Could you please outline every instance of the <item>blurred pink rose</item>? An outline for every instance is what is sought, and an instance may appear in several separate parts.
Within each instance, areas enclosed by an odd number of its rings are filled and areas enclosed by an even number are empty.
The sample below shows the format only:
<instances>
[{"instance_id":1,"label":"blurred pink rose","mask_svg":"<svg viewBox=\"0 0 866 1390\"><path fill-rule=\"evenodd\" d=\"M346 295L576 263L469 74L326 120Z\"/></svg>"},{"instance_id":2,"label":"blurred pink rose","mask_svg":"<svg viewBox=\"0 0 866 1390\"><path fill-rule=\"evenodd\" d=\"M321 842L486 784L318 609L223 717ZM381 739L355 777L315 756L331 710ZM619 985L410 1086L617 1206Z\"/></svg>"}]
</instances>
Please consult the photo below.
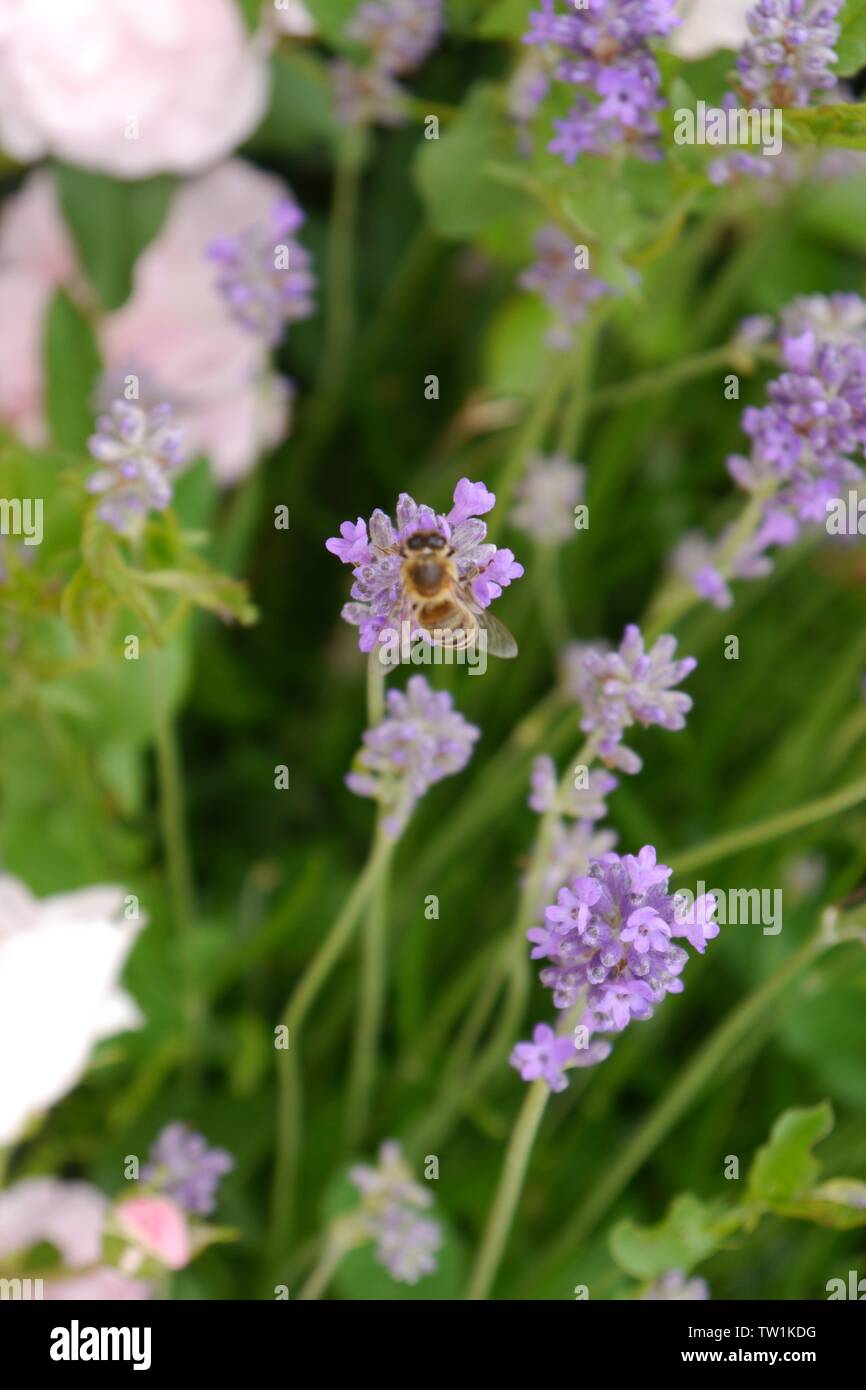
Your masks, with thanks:
<instances>
[{"instance_id":1,"label":"blurred pink rose","mask_svg":"<svg viewBox=\"0 0 866 1390\"><path fill-rule=\"evenodd\" d=\"M130 1198L118 1204L115 1210L115 1217L121 1232L149 1256L153 1256L169 1269L180 1269L188 1264L192 1256L192 1245L189 1227L184 1211L168 1197L157 1195L143 1195Z\"/></svg>"},{"instance_id":2,"label":"blurred pink rose","mask_svg":"<svg viewBox=\"0 0 866 1390\"><path fill-rule=\"evenodd\" d=\"M149 1282L126 1278L114 1269L100 1265L103 1232L110 1203L99 1190L84 1182L71 1182L46 1177L25 1179L0 1194L0 1264L13 1255L22 1254L43 1241L56 1247L67 1270L80 1272L56 1278L44 1278L44 1300L140 1300L152 1297L153 1287Z\"/></svg>"},{"instance_id":3,"label":"blurred pink rose","mask_svg":"<svg viewBox=\"0 0 866 1390\"><path fill-rule=\"evenodd\" d=\"M0 144L18 160L31 161L47 154L126 178L141 178L160 171L194 172L225 156L252 132L266 108L269 81L267 43L247 33L236 0L30 0L0 0Z\"/></svg>"},{"instance_id":4,"label":"blurred pink rose","mask_svg":"<svg viewBox=\"0 0 866 1390\"><path fill-rule=\"evenodd\" d=\"M0 339L0 418L28 444L36 446L47 441L41 411L41 334L44 315L55 288L75 274L75 257L58 209L54 184L49 175L39 172L30 177L21 192L7 201L0 225L0 323L14 326L14 332L6 332Z\"/></svg>"},{"instance_id":5,"label":"blurred pink rose","mask_svg":"<svg viewBox=\"0 0 866 1390\"><path fill-rule=\"evenodd\" d=\"M274 374L266 345L234 322L215 285L216 269L205 258L205 248L216 235L236 233L268 216L287 188L279 179L233 159L179 188L164 227L136 263L132 296L121 308L105 316L97 329L107 374L117 395L124 375L138 374L146 404L168 399L175 406L178 422L186 430L191 453L207 453L218 481L230 484L249 472L260 453L280 441L289 423L290 385ZM60 214L49 174L33 173L20 193L7 201L0 219L0 321L15 323L15 332L0 335L0 421L10 426L28 443L40 443L45 437L41 406L42 375L40 349L44 313L55 288L80 278L72 245Z\"/></svg>"}]
</instances>

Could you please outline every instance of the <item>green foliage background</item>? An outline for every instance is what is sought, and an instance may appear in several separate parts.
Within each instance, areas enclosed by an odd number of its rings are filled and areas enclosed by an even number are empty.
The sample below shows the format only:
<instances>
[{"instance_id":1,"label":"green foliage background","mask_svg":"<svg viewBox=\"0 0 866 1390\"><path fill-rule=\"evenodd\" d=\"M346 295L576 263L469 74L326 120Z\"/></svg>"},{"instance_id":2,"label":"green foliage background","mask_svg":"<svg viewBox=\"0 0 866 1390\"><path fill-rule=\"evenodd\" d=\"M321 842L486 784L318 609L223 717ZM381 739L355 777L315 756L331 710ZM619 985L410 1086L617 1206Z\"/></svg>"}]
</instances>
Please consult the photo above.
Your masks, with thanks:
<instances>
[{"instance_id":1,"label":"green foliage background","mask_svg":"<svg viewBox=\"0 0 866 1390\"><path fill-rule=\"evenodd\" d=\"M514 428L465 437L454 416L471 396L514 401L514 414L529 410L548 369L540 306L514 287L549 199L586 229L604 261L600 270L625 291L601 337L593 390L654 370L724 342L744 314L773 313L799 293L866 290L866 174L815 190L794 189L775 207L749 194L712 191L690 155L662 166L570 169L541 152L527 170L514 156L513 136L502 116L502 83L526 3L454 1L445 45L423 69L415 123L369 138L356 240L359 331L340 399L330 402L323 441L309 407L323 340L323 315L293 330L281 353L300 390L296 432L235 495L217 496L202 463L185 480L177 502L185 526L209 530L208 560L248 581L260 620L234 626L197 613L170 645L135 665L116 657L58 676L34 679L9 663L2 674L0 858L39 894L113 880L140 894L150 916L126 976L147 1026L102 1048L84 1084L52 1114L16 1161L15 1174L61 1170L118 1189L123 1155L143 1152L166 1120L184 1118L236 1155L219 1218L242 1232L172 1280L177 1298L268 1297L276 1272L266 1256L268 1188L275 1148L274 1027L289 991L350 891L371 835L372 808L342 785L364 727L364 663L340 617L348 573L324 552L343 518L391 508L402 489L443 510L458 477L483 478L495 491L515 442ZM641 1260L622 1256L628 1221L655 1226L678 1193L730 1203L776 1118L788 1108L832 1103L836 1126L820 1144L825 1174L866 1174L866 956L853 944L827 955L782 993L714 1074L688 1112L579 1243L563 1245L566 1230L644 1118L727 1013L767 979L814 930L821 909L855 891L866 875L866 804L738 854L712 859L694 872L711 887L784 887L784 931L732 926L690 964L682 996L617 1041L612 1058L552 1101L497 1286L498 1297L566 1299L587 1283L593 1298L633 1292ZM440 1158L437 1206L451 1233L439 1275L411 1290L390 1283L366 1250L346 1261L333 1287L342 1298L458 1297L525 1088L504 1057L491 1085L463 1106L458 1095L452 1125L413 1146L438 1102L444 1047L435 1030L437 1010L473 957L508 928L536 819L525 805L530 757L550 745L507 745L511 729L546 695L558 678L549 608L527 540L505 530L528 574L497 607L522 647L515 666L494 665L482 680L443 670L433 676L483 732L475 758L465 773L428 794L398 852L390 924L385 1054L364 1153L397 1136L417 1165L428 1152ZM739 588L732 612L691 610L675 629L682 652L699 658L688 728L680 734L652 731L638 741L645 768L609 800L620 850L654 843L663 861L729 830L802 805L866 776L864 568L860 543L782 554L772 577ZM589 527L563 551L555 579L573 639L618 638L664 577L666 557L685 530L707 528L713 534L735 513L724 457L742 446L738 416L748 401L760 402L767 373L742 374L740 402L726 401L722 368L634 402L592 409L580 449L588 470ZM292 1289L309 1260L309 1242L342 1202L340 1141L358 959L343 962L303 1029L306 1110L297 1236L279 1268ZM335 134L320 55L312 50L275 56L275 88L270 114L245 153L286 177L310 216L306 232L328 295L326 252ZM865 1267L864 1236L773 1216L725 1238L700 1266L716 1298L823 1298L826 1280ZM209 1012L191 1049L179 992L184 972L171 926L159 841L148 669L178 717L198 900L194 968ZM66 169L61 175L64 209L104 305L123 302L134 256L160 224L167 188L136 188ZM47 407L60 456L38 459L47 496L89 427L85 404L95 366L85 324L61 296L50 315ZM720 91L730 55L668 71L668 87L712 100ZM60 508L39 559L62 570L79 542ZM826 873L815 888L794 887L797 860L820 855ZM0 454L6 496L18 471L35 466L11 443ZM313 4L329 41L341 42L334 0ZM59 620L45 626L46 650L68 653L74 646ZM562 706L557 754L576 747L576 719ZM485 793L487 771L506 745L506 780ZM423 141L423 114L441 113L441 140ZM852 6L851 72L865 59ZM549 1005L535 986L522 1033ZM725 1156L739 1155L744 1177L725 1181ZM290 767L290 791L274 790L274 765ZM273 528L273 507L290 507L291 530ZM738 635L739 660L724 659L724 637ZM436 374L440 400L424 399L424 378ZM440 900L438 921L425 919L425 896Z\"/></svg>"}]
</instances>

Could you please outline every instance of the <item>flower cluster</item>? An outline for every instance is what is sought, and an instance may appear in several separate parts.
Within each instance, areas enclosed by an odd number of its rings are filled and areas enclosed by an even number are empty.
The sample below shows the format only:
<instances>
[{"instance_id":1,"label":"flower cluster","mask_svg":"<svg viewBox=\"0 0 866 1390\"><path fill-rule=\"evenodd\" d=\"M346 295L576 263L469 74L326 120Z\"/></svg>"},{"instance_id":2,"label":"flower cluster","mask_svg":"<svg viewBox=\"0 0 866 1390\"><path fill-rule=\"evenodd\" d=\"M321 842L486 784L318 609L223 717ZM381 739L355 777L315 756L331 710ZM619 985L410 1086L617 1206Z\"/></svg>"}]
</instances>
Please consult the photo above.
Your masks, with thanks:
<instances>
[{"instance_id":1,"label":"flower cluster","mask_svg":"<svg viewBox=\"0 0 866 1390\"><path fill-rule=\"evenodd\" d=\"M563 543L574 536L574 508L584 497L585 469L561 454L548 457L537 455L530 459L525 476L519 487L511 519L513 525L541 544Z\"/></svg>"},{"instance_id":2,"label":"flower cluster","mask_svg":"<svg viewBox=\"0 0 866 1390\"><path fill-rule=\"evenodd\" d=\"M353 565L352 601L343 607L342 617L359 628L359 646L362 651L371 651L385 628L413 622L412 608L401 583L402 549L408 539L417 532L438 532L447 544L465 600L469 606L485 610L513 580L524 574L509 548L499 548L486 541L486 524L479 519L495 506L495 497L482 482L473 483L464 477L455 487L452 506L447 514L436 514L429 506L417 504L408 494L401 494L396 508L396 527L389 516L377 509L366 524L362 519L342 523L339 536L328 540L325 547L344 563Z\"/></svg>"},{"instance_id":3,"label":"flower cluster","mask_svg":"<svg viewBox=\"0 0 866 1390\"><path fill-rule=\"evenodd\" d=\"M587 875L573 877L544 913L544 925L529 929L532 957L546 962L540 973L541 982L552 990L554 1006L560 1011L579 1011L579 1017L568 1019L569 1030L558 1034L546 1024L537 1026L532 1041L516 1045L511 1060L525 1081L543 1078L553 1090L565 1089L567 1067L594 1065L609 1056L610 1041L596 1035L622 1032L633 1020L646 1020L666 994L683 992L681 975L689 955L675 940L684 937L700 954L720 929L712 920L716 904L712 894L679 898L667 893L671 869L656 862L656 850L648 844L636 855L620 856L611 851L591 861Z\"/></svg>"},{"instance_id":4,"label":"flower cluster","mask_svg":"<svg viewBox=\"0 0 866 1390\"><path fill-rule=\"evenodd\" d=\"M405 692L390 690L387 695L387 712L382 722L364 733L362 747L356 756L353 770L346 776L346 785L356 794L377 799L384 811L383 828L389 836L396 837L402 832L415 805L429 787L446 777L460 772L467 764L480 731L468 722L454 709L451 695L444 691L434 691L423 676L417 675L409 679Z\"/></svg>"},{"instance_id":5,"label":"flower cluster","mask_svg":"<svg viewBox=\"0 0 866 1390\"><path fill-rule=\"evenodd\" d=\"M437 1266L436 1253L442 1242L441 1229L437 1222L420 1214L432 1206L432 1196L412 1179L411 1172L396 1141L386 1141L380 1148L377 1166L356 1165L349 1172L350 1179L362 1196L360 1215L365 1236L376 1242L376 1258L398 1282L414 1284L423 1276L433 1273Z\"/></svg>"},{"instance_id":6,"label":"flower cluster","mask_svg":"<svg viewBox=\"0 0 866 1390\"><path fill-rule=\"evenodd\" d=\"M836 85L836 77L828 70L837 57L832 47L841 33L836 18L843 0L758 0L747 16L749 37L742 47L737 62L737 86L747 105L753 108L803 107L810 104L817 93L831 89Z\"/></svg>"},{"instance_id":7,"label":"flower cluster","mask_svg":"<svg viewBox=\"0 0 866 1390\"><path fill-rule=\"evenodd\" d=\"M316 284L309 252L293 237L306 218L293 199L283 198L273 208L270 225L255 225L236 235L226 235L213 240L206 249L207 257L221 268L216 284L234 319L246 330L262 337L268 345L274 346L281 340L287 324L308 318L314 311L313 295Z\"/></svg>"},{"instance_id":8,"label":"flower cluster","mask_svg":"<svg viewBox=\"0 0 866 1390\"><path fill-rule=\"evenodd\" d=\"M45 1280L44 1298L54 1300L113 1300L148 1299L154 1296L160 1271L183 1269L213 1238L211 1230L194 1217L212 1211L217 1179L233 1165L230 1156L222 1150L208 1150L206 1140L181 1124L167 1126L150 1151L156 1162L142 1170L141 1178L150 1188L112 1201L89 1183L42 1177L24 1179L0 1195L0 1259L13 1266L43 1241L56 1247L61 1261Z\"/></svg>"},{"instance_id":9,"label":"flower cluster","mask_svg":"<svg viewBox=\"0 0 866 1390\"><path fill-rule=\"evenodd\" d=\"M215 1207L216 1192L220 1179L234 1167L233 1159L226 1150L209 1148L205 1137L184 1124L178 1122L166 1125L150 1149L149 1162L142 1170L141 1177L148 1185L166 1193L188 1212L203 1215L211 1213Z\"/></svg>"},{"instance_id":10,"label":"flower cluster","mask_svg":"<svg viewBox=\"0 0 866 1390\"><path fill-rule=\"evenodd\" d=\"M813 295L796 299L782 314L777 347L785 371L767 386L767 405L744 409L741 426L753 445L749 456L733 455L727 461L728 470L740 489L765 499L758 528L742 539L733 527L712 543L699 534L687 537L673 556L674 568L706 599L721 609L733 602L727 580L758 578L772 571L769 548L789 546L798 539L803 527L825 522L829 502L838 496L843 485L856 485L862 477L860 462L866 453L866 302L853 293L828 296Z\"/></svg>"},{"instance_id":11,"label":"flower cluster","mask_svg":"<svg viewBox=\"0 0 866 1390\"><path fill-rule=\"evenodd\" d=\"M586 318L589 306L599 298L612 293L611 287L577 263L577 249L562 229L551 225L541 229L536 236L534 246L537 259L519 277L518 283L524 289L539 293L553 312L555 323L547 339L552 347L568 348L573 342L575 326Z\"/></svg>"},{"instance_id":12,"label":"flower cluster","mask_svg":"<svg viewBox=\"0 0 866 1390\"><path fill-rule=\"evenodd\" d=\"M746 17L749 35L741 47L732 81L737 93L727 93L724 106L745 106L752 110L807 107L820 95L838 86L830 67L838 58L833 48L841 30L835 21L843 0L758 0ZM707 169L710 181L718 185L736 183L741 178L769 180L774 183L796 182L806 174L821 179L848 173L846 166L797 150L783 151L771 160L742 151L714 160Z\"/></svg>"},{"instance_id":13,"label":"flower cluster","mask_svg":"<svg viewBox=\"0 0 866 1390\"><path fill-rule=\"evenodd\" d=\"M581 728L590 736L592 750L607 764L630 774L640 772L641 758L622 743L624 732L636 723L644 726L657 725L673 731L681 730L692 704L691 697L673 688L695 669L697 661L690 657L675 659L676 641L671 635L660 636L647 652L639 627L628 625L618 651L607 651L597 646L576 644L565 654L566 687L583 709Z\"/></svg>"},{"instance_id":14,"label":"flower cluster","mask_svg":"<svg viewBox=\"0 0 866 1390\"><path fill-rule=\"evenodd\" d=\"M141 406L125 400L115 400L107 413L97 419L95 432L87 443L92 457L103 465L87 482L87 490L102 497L97 514L120 534L133 528L152 510L165 510L172 498L172 478L184 461L182 434L173 423L173 412L170 404L164 403L145 410Z\"/></svg>"},{"instance_id":15,"label":"flower cluster","mask_svg":"<svg viewBox=\"0 0 866 1390\"><path fill-rule=\"evenodd\" d=\"M363 0L346 29L347 36L367 50L368 60L364 67L340 59L332 65L338 119L345 124L369 124L397 125L405 119L407 101L406 92L396 78L420 66L439 40L442 27L442 0Z\"/></svg>"},{"instance_id":16,"label":"flower cluster","mask_svg":"<svg viewBox=\"0 0 866 1390\"><path fill-rule=\"evenodd\" d=\"M566 118L554 122L556 134L549 147L571 165L581 154L608 154L623 147L643 157L656 157L655 140L659 132L656 114L663 106L658 68L647 41L668 35L678 22L674 0L588 0L579 7L565 7L571 12L563 13L555 0L540 0L540 8L530 13L530 28L523 41L558 53L553 75L575 89L575 101Z\"/></svg>"}]
</instances>

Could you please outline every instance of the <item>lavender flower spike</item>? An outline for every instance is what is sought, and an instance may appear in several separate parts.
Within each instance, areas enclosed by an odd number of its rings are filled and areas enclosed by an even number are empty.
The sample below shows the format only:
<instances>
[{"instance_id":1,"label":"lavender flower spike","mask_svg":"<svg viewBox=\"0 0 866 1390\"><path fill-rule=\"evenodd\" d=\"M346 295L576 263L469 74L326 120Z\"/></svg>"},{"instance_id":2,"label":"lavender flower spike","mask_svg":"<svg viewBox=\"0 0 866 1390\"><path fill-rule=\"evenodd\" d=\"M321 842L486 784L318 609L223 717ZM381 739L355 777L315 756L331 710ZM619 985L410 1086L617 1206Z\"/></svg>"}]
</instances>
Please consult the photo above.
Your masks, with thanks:
<instances>
[{"instance_id":1,"label":"lavender flower spike","mask_svg":"<svg viewBox=\"0 0 866 1390\"><path fill-rule=\"evenodd\" d=\"M442 1242L441 1228L438 1223L419 1214L432 1206L431 1194L414 1181L399 1144L394 1141L386 1141L380 1148L378 1166L357 1165L350 1170L348 1177L361 1194L360 1218L365 1234L377 1243L376 1258L397 1282L415 1284L423 1276L434 1272L437 1265L435 1254Z\"/></svg>"},{"instance_id":2,"label":"lavender flower spike","mask_svg":"<svg viewBox=\"0 0 866 1390\"><path fill-rule=\"evenodd\" d=\"M742 48L737 63L737 84L749 106L770 108L808 106L817 92L833 89L837 78L828 70L838 57L832 48L841 33L836 18L843 0L759 0L746 18L751 35Z\"/></svg>"},{"instance_id":3,"label":"lavender flower spike","mask_svg":"<svg viewBox=\"0 0 866 1390\"><path fill-rule=\"evenodd\" d=\"M240 235L218 237L207 247L206 256L221 268L217 283L232 316L245 330L260 336L272 347L279 342L288 323L307 319L314 311L313 296L317 280L311 269L311 255L293 236L303 223L304 215L293 199L285 198L275 205L270 226L252 226Z\"/></svg>"},{"instance_id":4,"label":"lavender flower spike","mask_svg":"<svg viewBox=\"0 0 866 1390\"><path fill-rule=\"evenodd\" d=\"M494 507L495 497L482 482L474 483L464 477L455 487L452 506L448 514L438 514L425 504L418 504L407 494L401 494L396 507L396 523L379 509L374 512L367 524L362 518L342 523L339 536L327 540L326 548L344 563L353 566L352 601L343 607L343 618L359 628L359 648L365 652L373 650L386 628L399 632L404 621L416 632L412 605L402 586L401 575L404 546L417 532L438 533L455 568L463 600L471 609L485 610L511 582L525 572L510 550L486 542L487 527L480 518Z\"/></svg>"},{"instance_id":5,"label":"lavender flower spike","mask_svg":"<svg viewBox=\"0 0 866 1390\"><path fill-rule=\"evenodd\" d=\"M695 899L667 892L671 869L657 862L655 849L648 844L635 856L609 852L591 861L587 875L576 875L557 893L556 902L546 909L544 926L533 927L527 934L534 947L532 957L548 962L540 972L541 982L552 990L554 1007L562 1011L582 1010L573 1038L541 1024L535 1031L533 1043L518 1043L510 1059L526 1081L542 1076L554 1090L562 1090L567 1083L563 1074L569 1067L595 1065L610 1053L610 1042L596 1035L622 1032L631 1022L648 1019L666 994L683 992L681 976L689 955L675 940L683 937L701 954L720 929L713 919L717 901L711 893Z\"/></svg>"},{"instance_id":6,"label":"lavender flower spike","mask_svg":"<svg viewBox=\"0 0 866 1390\"><path fill-rule=\"evenodd\" d=\"M582 728L592 739L596 751L603 761L628 773L637 773L642 765L640 757L622 743L624 732L635 723L645 726L657 725L673 731L681 730L692 704L691 697L674 689L697 665L695 658L674 659L676 640L670 635L660 636L649 651L645 650L643 637L636 625L628 625L618 651L610 652L599 647L585 646L578 648L569 666L568 683L570 691L583 707Z\"/></svg>"},{"instance_id":7,"label":"lavender flower spike","mask_svg":"<svg viewBox=\"0 0 866 1390\"><path fill-rule=\"evenodd\" d=\"M144 1181L167 1193L182 1207L194 1214L207 1215L214 1210L216 1190L221 1178L235 1166L232 1156L226 1150L209 1148L206 1139L182 1123L176 1122L164 1127L150 1150L150 1161L142 1170L141 1176Z\"/></svg>"},{"instance_id":8,"label":"lavender flower spike","mask_svg":"<svg viewBox=\"0 0 866 1390\"><path fill-rule=\"evenodd\" d=\"M585 319L590 305L600 297L614 293L607 284L576 264L576 249L570 238L558 227L548 226L541 229L536 236L534 246L537 260L520 275L518 282L521 288L540 293L553 312L555 323L548 336L549 345L568 349L574 338L575 326Z\"/></svg>"},{"instance_id":9,"label":"lavender flower spike","mask_svg":"<svg viewBox=\"0 0 866 1390\"><path fill-rule=\"evenodd\" d=\"M405 119L408 103L407 93L396 78L419 66L438 42L442 27L442 0L363 0L346 29L347 36L366 49L366 63L362 66L340 59L331 65L338 119L341 123L362 125L376 123L389 126L398 125Z\"/></svg>"},{"instance_id":10,"label":"lavender flower spike","mask_svg":"<svg viewBox=\"0 0 866 1390\"><path fill-rule=\"evenodd\" d=\"M660 94L660 75L647 41L668 35L678 22L674 0L587 0L577 7L564 2L564 14L555 0L539 0L540 7L529 14L530 28L523 41L557 54L554 77L574 88L574 103L566 117L553 123L557 134L548 147L570 164L583 154L608 154L622 147L645 158L658 157L654 142L660 131L655 116L664 104Z\"/></svg>"},{"instance_id":11,"label":"lavender flower spike","mask_svg":"<svg viewBox=\"0 0 866 1390\"><path fill-rule=\"evenodd\" d=\"M362 748L356 756L353 771L346 776L346 785L356 794L377 799L386 812L383 825L386 834L395 838L402 832L416 803L433 784L464 769L480 731L466 721L453 707L453 700L448 692L432 690L423 676L416 675L409 680L405 692L391 689L387 695L387 711L382 723L364 734Z\"/></svg>"},{"instance_id":12,"label":"lavender flower spike","mask_svg":"<svg viewBox=\"0 0 866 1390\"><path fill-rule=\"evenodd\" d=\"M172 498L172 478L184 461L181 431L172 424L172 407L165 403L146 410L131 402L115 400L107 413L97 418L95 434L88 440L88 451L103 467L90 476L86 485L89 492L102 496L98 515L120 534L131 530L144 518L149 510L165 510Z\"/></svg>"},{"instance_id":13,"label":"lavender flower spike","mask_svg":"<svg viewBox=\"0 0 866 1390\"><path fill-rule=\"evenodd\" d=\"M584 497L585 469L560 454L547 457L536 455L530 460L525 477L518 490L515 506L512 513L512 524L542 544L564 543L575 536L574 508Z\"/></svg>"}]
</instances>

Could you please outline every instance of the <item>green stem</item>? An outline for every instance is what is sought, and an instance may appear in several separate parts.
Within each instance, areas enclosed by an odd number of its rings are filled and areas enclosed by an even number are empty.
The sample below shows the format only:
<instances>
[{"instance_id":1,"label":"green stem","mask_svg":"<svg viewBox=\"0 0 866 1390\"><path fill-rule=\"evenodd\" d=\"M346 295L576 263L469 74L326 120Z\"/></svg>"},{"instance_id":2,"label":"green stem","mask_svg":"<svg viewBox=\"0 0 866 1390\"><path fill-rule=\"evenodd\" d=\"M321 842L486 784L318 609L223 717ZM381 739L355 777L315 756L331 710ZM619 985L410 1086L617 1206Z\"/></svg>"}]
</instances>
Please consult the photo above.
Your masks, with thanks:
<instances>
[{"instance_id":1,"label":"green stem","mask_svg":"<svg viewBox=\"0 0 866 1390\"><path fill-rule=\"evenodd\" d=\"M496 484L497 506L495 516L488 524L488 539L493 540L507 519L513 495L523 475L528 459L543 446L546 435L554 419L571 364L569 357L556 354L544 375L543 384L528 414L517 430L517 435Z\"/></svg>"},{"instance_id":2,"label":"green stem","mask_svg":"<svg viewBox=\"0 0 866 1390\"><path fill-rule=\"evenodd\" d=\"M572 460L576 459L587 415L594 406L595 400L589 389L595 361L598 339L606 309L597 309L595 318L587 320L569 357L569 379L557 436L557 452Z\"/></svg>"},{"instance_id":3,"label":"green stem","mask_svg":"<svg viewBox=\"0 0 866 1390\"><path fill-rule=\"evenodd\" d=\"M678 875L705 864L718 861L740 851L774 840L838 814L866 800L866 779L861 778L838 791L749 826L725 833L673 857L670 864Z\"/></svg>"},{"instance_id":4,"label":"green stem","mask_svg":"<svg viewBox=\"0 0 866 1390\"><path fill-rule=\"evenodd\" d=\"M172 914L180 945L185 978L184 1005L187 1024L192 1038L201 1028L204 1021L204 1001L195 984L191 948L191 933L195 915L194 881L186 825L186 810L182 762L175 724L163 696L164 677L157 668L160 653L154 652L147 661L154 721L154 739L158 773L160 826L163 851L167 867Z\"/></svg>"},{"instance_id":5,"label":"green stem","mask_svg":"<svg viewBox=\"0 0 866 1390\"><path fill-rule=\"evenodd\" d=\"M736 348L727 343L631 378L602 387L593 393L588 407L592 411L623 406L707 375L731 363Z\"/></svg>"},{"instance_id":6,"label":"green stem","mask_svg":"<svg viewBox=\"0 0 866 1390\"><path fill-rule=\"evenodd\" d=\"M345 1129L347 1148L353 1148L362 1137L366 1128L376 1074L377 1057L384 1013L387 964L387 906L389 861L385 858L378 868L366 913L362 938L362 961L361 992L351 1067Z\"/></svg>"},{"instance_id":7,"label":"green stem","mask_svg":"<svg viewBox=\"0 0 866 1390\"><path fill-rule=\"evenodd\" d=\"M550 1088L544 1080L532 1082L525 1098L508 1144L502 1174L467 1291L467 1300L479 1301L487 1298L501 1260L524 1184L531 1154L550 1094Z\"/></svg>"},{"instance_id":8,"label":"green stem","mask_svg":"<svg viewBox=\"0 0 866 1390\"><path fill-rule=\"evenodd\" d=\"M325 1291L336 1270L347 1252L344 1246L334 1241L330 1241L325 1244L324 1249L315 1267L307 1279L298 1295L298 1301L309 1301L319 1299Z\"/></svg>"},{"instance_id":9,"label":"green stem","mask_svg":"<svg viewBox=\"0 0 866 1390\"><path fill-rule=\"evenodd\" d=\"M280 1021L287 1031L287 1047L278 1051L278 1106L276 1151L271 1203L270 1244L275 1259L283 1253L290 1231L300 1143L301 1110L299 1077L296 1061L296 1034L335 966L348 946L357 923L372 891L381 867L393 854L394 844L380 835L373 842L368 860L345 905L287 1003Z\"/></svg>"},{"instance_id":10,"label":"green stem","mask_svg":"<svg viewBox=\"0 0 866 1390\"><path fill-rule=\"evenodd\" d=\"M563 589L558 562L558 546L540 543L535 546L535 560L533 571L540 615L552 656L556 661L562 649L569 639L569 624L566 607L563 598Z\"/></svg>"}]
</instances>

